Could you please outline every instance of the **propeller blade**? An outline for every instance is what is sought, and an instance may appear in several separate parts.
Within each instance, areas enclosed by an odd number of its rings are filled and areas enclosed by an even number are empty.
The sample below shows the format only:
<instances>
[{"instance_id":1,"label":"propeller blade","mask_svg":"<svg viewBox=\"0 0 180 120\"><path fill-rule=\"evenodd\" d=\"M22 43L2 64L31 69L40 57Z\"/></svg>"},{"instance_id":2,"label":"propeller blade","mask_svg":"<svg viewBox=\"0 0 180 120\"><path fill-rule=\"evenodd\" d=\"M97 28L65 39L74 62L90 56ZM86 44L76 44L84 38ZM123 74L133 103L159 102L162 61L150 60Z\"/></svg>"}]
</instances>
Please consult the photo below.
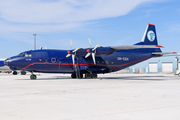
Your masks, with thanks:
<instances>
[{"instance_id":1,"label":"propeller blade","mask_svg":"<svg viewBox=\"0 0 180 120\"><path fill-rule=\"evenodd\" d=\"M95 66L96 64L95 57L95 53L92 53L92 56L93 60Z\"/></svg>"},{"instance_id":2,"label":"propeller blade","mask_svg":"<svg viewBox=\"0 0 180 120\"><path fill-rule=\"evenodd\" d=\"M86 58L90 56L91 54L92 53L87 53L85 57Z\"/></svg>"},{"instance_id":3,"label":"propeller blade","mask_svg":"<svg viewBox=\"0 0 180 120\"><path fill-rule=\"evenodd\" d=\"M76 55L72 54L72 58L73 64L73 66L75 62L74 58L75 60L75 56Z\"/></svg>"},{"instance_id":4,"label":"propeller blade","mask_svg":"<svg viewBox=\"0 0 180 120\"><path fill-rule=\"evenodd\" d=\"M67 54L66 57L72 56L71 55L71 54Z\"/></svg>"},{"instance_id":5,"label":"propeller blade","mask_svg":"<svg viewBox=\"0 0 180 120\"><path fill-rule=\"evenodd\" d=\"M90 38L88 38L90 46L91 48L91 43Z\"/></svg>"},{"instance_id":6,"label":"propeller blade","mask_svg":"<svg viewBox=\"0 0 180 120\"><path fill-rule=\"evenodd\" d=\"M97 47L100 45L98 44L93 48L93 52L96 48L97 50Z\"/></svg>"},{"instance_id":7,"label":"propeller blade","mask_svg":"<svg viewBox=\"0 0 180 120\"><path fill-rule=\"evenodd\" d=\"M80 47L76 48L73 52L73 53L77 51L79 48Z\"/></svg>"}]
</instances>

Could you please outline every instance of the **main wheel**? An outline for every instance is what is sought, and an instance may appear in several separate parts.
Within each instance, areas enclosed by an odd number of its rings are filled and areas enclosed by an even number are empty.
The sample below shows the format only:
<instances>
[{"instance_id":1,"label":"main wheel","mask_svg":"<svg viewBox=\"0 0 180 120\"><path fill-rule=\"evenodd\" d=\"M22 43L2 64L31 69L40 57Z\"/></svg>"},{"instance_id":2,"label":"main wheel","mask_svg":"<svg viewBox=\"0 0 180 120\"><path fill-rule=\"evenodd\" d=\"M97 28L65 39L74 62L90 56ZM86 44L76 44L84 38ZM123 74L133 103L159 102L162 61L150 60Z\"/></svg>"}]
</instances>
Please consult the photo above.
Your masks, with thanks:
<instances>
[{"instance_id":1,"label":"main wheel","mask_svg":"<svg viewBox=\"0 0 180 120\"><path fill-rule=\"evenodd\" d=\"M96 79L97 78L97 74L94 73L91 75L93 79Z\"/></svg>"},{"instance_id":2,"label":"main wheel","mask_svg":"<svg viewBox=\"0 0 180 120\"><path fill-rule=\"evenodd\" d=\"M71 74L71 78L76 78L76 74Z\"/></svg>"},{"instance_id":3,"label":"main wheel","mask_svg":"<svg viewBox=\"0 0 180 120\"><path fill-rule=\"evenodd\" d=\"M91 74L87 73L86 75L85 73L85 78L88 79L96 79L97 78L97 74L95 73Z\"/></svg>"},{"instance_id":4,"label":"main wheel","mask_svg":"<svg viewBox=\"0 0 180 120\"><path fill-rule=\"evenodd\" d=\"M79 75L78 78L83 78L83 74L80 73L80 77Z\"/></svg>"},{"instance_id":5,"label":"main wheel","mask_svg":"<svg viewBox=\"0 0 180 120\"><path fill-rule=\"evenodd\" d=\"M73 73L72 75L71 73L71 77L74 78L83 78L83 74L80 73L80 76Z\"/></svg>"},{"instance_id":6,"label":"main wheel","mask_svg":"<svg viewBox=\"0 0 180 120\"><path fill-rule=\"evenodd\" d=\"M91 74L87 73L86 75L85 73L85 78L87 79L91 79Z\"/></svg>"},{"instance_id":7,"label":"main wheel","mask_svg":"<svg viewBox=\"0 0 180 120\"><path fill-rule=\"evenodd\" d=\"M37 78L36 75L32 74L30 77L31 80L35 80Z\"/></svg>"}]
</instances>

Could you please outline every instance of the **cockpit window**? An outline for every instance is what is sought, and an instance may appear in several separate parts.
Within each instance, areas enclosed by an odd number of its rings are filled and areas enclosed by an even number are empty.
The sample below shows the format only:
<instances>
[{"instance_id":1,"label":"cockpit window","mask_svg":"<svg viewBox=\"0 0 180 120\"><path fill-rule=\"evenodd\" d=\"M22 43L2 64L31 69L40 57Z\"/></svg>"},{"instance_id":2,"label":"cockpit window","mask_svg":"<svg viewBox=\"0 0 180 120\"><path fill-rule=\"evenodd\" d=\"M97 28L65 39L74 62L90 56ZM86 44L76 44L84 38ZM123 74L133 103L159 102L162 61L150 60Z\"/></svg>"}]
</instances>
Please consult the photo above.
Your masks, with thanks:
<instances>
[{"instance_id":1,"label":"cockpit window","mask_svg":"<svg viewBox=\"0 0 180 120\"><path fill-rule=\"evenodd\" d=\"M25 55L25 53L21 53L17 56L24 57Z\"/></svg>"},{"instance_id":2,"label":"cockpit window","mask_svg":"<svg viewBox=\"0 0 180 120\"><path fill-rule=\"evenodd\" d=\"M17 56L24 57L32 57L32 55L30 54L25 53L21 53Z\"/></svg>"}]
</instances>

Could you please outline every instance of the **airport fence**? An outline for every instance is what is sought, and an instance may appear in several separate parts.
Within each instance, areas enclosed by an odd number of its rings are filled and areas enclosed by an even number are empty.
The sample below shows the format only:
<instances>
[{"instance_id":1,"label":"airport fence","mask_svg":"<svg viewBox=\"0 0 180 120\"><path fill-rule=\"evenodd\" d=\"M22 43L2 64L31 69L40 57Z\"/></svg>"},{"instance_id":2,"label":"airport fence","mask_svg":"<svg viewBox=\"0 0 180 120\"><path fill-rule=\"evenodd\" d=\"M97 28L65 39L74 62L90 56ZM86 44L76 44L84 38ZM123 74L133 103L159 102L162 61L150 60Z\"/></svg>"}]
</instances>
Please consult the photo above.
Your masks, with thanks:
<instances>
[{"instance_id":1,"label":"airport fence","mask_svg":"<svg viewBox=\"0 0 180 120\"><path fill-rule=\"evenodd\" d=\"M149 72L149 70L145 69L132 69L129 68L121 70L113 73L118 74L155 74L162 73L169 74L176 73L176 69L174 69L170 72L162 72L162 69L158 69L157 72Z\"/></svg>"}]
</instances>

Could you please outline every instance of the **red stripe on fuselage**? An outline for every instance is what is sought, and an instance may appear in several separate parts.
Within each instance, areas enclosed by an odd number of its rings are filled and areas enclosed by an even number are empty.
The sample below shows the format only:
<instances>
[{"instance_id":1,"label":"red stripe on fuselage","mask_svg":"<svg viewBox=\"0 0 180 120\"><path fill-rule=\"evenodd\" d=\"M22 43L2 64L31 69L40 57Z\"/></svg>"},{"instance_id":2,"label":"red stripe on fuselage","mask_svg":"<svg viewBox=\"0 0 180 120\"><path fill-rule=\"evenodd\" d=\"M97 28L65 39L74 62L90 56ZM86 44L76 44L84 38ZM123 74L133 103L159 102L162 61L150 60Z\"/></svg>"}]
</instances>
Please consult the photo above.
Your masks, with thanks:
<instances>
[{"instance_id":1,"label":"red stripe on fuselage","mask_svg":"<svg viewBox=\"0 0 180 120\"><path fill-rule=\"evenodd\" d=\"M99 65L101 64L97 65L99 64L93 65L95 64L75 64L75 65L84 66L102 66L115 67L120 67L131 64L141 61L143 61L144 60L152 57L152 55L147 57L146 57L132 62L123 64L121 65ZM35 62L33 63L32 63L21 69L22 70L23 70L33 65L37 64L41 65L40 64L46 65L44 64L49 65L73 65L72 63L47 63Z\"/></svg>"}]
</instances>

